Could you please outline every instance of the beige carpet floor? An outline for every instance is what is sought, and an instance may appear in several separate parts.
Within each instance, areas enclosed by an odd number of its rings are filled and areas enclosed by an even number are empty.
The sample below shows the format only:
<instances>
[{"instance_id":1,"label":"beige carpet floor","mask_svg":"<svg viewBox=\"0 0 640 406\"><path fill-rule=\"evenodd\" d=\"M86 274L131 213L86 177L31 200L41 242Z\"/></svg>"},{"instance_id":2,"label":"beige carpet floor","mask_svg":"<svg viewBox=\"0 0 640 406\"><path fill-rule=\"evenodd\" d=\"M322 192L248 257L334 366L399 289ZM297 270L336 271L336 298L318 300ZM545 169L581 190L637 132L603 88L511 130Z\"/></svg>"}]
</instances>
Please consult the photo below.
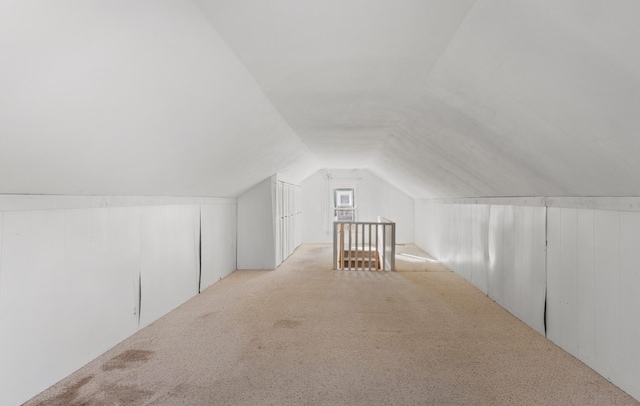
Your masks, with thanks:
<instances>
[{"instance_id":1,"label":"beige carpet floor","mask_svg":"<svg viewBox=\"0 0 640 406\"><path fill-rule=\"evenodd\" d=\"M332 271L330 245L302 245L277 271L236 271L179 308L133 336L56 385L29 401L26 405L79 406L124 405L636 405L640 404L589 368L529 328L461 278L435 262L423 260L427 257L413 246L398 246L398 272Z\"/></svg>"}]
</instances>

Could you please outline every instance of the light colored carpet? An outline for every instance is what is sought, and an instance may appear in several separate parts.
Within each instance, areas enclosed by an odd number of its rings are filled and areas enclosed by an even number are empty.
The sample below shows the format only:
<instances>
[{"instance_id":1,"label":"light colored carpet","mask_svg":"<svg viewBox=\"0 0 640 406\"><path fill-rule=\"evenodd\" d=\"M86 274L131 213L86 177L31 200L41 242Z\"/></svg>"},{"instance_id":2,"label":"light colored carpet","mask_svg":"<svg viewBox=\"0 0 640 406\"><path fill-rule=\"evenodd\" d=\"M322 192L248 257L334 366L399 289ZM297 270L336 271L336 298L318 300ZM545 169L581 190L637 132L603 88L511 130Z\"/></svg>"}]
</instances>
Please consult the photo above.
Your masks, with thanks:
<instances>
[{"instance_id":1,"label":"light colored carpet","mask_svg":"<svg viewBox=\"0 0 640 406\"><path fill-rule=\"evenodd\" d=\"M277 271L237 271L32 400L26 405L81 406L123 405L635 405L640 404L606 380L509 314L479 291L441 265L414 257L427 256L412 246L399 247L398 263L399 272L353 271L331 271L331 247L326 245L303 245Z\"/></svg>"}]
</instances>

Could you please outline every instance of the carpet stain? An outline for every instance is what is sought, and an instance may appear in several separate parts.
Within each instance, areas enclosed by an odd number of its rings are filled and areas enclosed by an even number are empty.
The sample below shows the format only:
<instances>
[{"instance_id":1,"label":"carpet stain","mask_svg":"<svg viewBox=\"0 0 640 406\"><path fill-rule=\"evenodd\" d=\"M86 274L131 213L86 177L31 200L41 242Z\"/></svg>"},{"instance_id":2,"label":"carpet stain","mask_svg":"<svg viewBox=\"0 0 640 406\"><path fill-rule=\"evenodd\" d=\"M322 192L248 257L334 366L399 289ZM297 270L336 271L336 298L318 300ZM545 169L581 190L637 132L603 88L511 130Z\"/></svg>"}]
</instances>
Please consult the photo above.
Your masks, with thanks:
<instances>
[{"instance_id":1,"label":"carpet stain","mask_svg":"<svg viewBox=\"0 0 640 406\"><path fill-rule=\"evenodd\" d=\"M301 325L301 322L294 320L278 320L274 325L275 328L288 328L290 329L295 328Z\"/></svg>"},{"instance_id":2,"label":"carpet stain","mask_svg":"<svg viewBox=\"0 0 640 406\"><path fill-rule=\"evenodd\" d=\"M92 374L83 378L79 381L75 383L68 388L62 393L51 399L35 404L38 406L89 406L89 403L77 401L79 394L80 389L95 377Z\"/></svg>"},{"instance_id":3,"label":"carpet stain","mask_svg":"<svg viewBox=\"0 0 640 406\"><path fill-rule=\"evenodd\" d=\"M207 312L209 313L205 313L198 316L198 319L204 319L208 318L217 314L217 312Z\"/></svg>"},{"instance_id":4,"label":"carpet stain","mask_svg":"<svg viewBox=\"0 0 640 406\"><path fill-rule=\"evenodd\" d=\"M140 389L138 387L130 385L122 385L113 384L102 386L100 396L95 396L107 400L104 402L96 402L94 406L129 405L142 405L154 395L154 392L146 390Z\"/></svg>"},{"instance_id":5,"label":"carpet stain","mask_svg":"<svg viewBox=\"0 0 640 406\"><path fill-rule=\"evenodd\" d=\"M149 360L154 353L153 351L139 350L128 350L107 361L102 367L102 371L109 371L117 369L125 369L129 367L131 363L141 362L145 362Z\"/></svg>"}]
</instances>

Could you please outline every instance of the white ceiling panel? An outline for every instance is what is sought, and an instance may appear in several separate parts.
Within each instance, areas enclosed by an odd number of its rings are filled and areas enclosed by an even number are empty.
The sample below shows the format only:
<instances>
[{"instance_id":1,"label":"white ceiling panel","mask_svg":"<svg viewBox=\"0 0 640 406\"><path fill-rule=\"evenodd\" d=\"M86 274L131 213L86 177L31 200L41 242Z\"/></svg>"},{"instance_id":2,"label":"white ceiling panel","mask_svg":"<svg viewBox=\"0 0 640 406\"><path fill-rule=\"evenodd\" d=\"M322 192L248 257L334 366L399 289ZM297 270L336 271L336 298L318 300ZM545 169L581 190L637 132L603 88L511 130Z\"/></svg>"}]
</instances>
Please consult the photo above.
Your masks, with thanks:
<instances>
[{"instance_id":1,"label":"white ceiling panel","mask_svg":"<svg viewBox=\"0 0 640 406\"><path fill-rule=\"evenodd\" d=\"M635 1L606 2L552 1L515 2L504 0L453 1L305 1L283 0L268 2L216 0L198 0L204 11L302 141L318 156L322 166L348 167L351 158L355 166L369 163L369 168L414 196L640 195L640 185L633 180L640 174L640 135L640 30L637 21L640 9Z\"/></svg>"},{"instance_id":2,"label":"white ceiling panel","mask_svg":"<svg viewBox=\"0 0 640 406\"><path fill-rule=\"evenodd\" d=\"M44 1L4 1L0 7L0 193L211 196L234 196L276 172L295 182L321 168L366 168L415 197L568 196L640 196L640 52L640 3L635 0L606 1L412 0L228 0Z\"/></svg>"},{"instance_id":3,"label":"white ceiling panel","mask_svg":"<svg viewBox=\"0 0 640 406\"><path fill-rule=\"evenodd\" d=\"M293 166L301 173L313 173L317 168L309 151L274 107L193 2L119 0L115 1L36 1L4 2L0 8L0 78L2 82L0 100L0 193L195 196L234 196L281 169Z\"/></svg>"}]
</instances>

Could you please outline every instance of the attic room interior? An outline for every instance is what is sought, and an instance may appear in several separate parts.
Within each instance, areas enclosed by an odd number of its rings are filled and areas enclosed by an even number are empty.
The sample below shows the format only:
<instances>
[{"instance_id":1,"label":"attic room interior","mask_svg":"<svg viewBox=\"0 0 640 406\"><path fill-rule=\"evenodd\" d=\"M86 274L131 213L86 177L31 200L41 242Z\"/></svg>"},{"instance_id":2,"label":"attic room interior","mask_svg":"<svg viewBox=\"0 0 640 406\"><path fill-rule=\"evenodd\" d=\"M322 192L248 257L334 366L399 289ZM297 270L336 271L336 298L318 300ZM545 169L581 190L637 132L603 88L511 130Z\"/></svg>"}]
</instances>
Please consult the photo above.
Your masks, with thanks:
<instances>
[{"instance_id":1,"label":"attic room interior","mask_svg":"<svg viewBox=\"0 0 640 406\"><path fill-rule=\"evenodd\" d=\"M454 306L421 278L454 278L468 288L459 300L488 300L470 307L477 315L510 316L533 334L530 349L556 348L618 390L617 404L640 402L640 105L640 2L628 0L514 2L505 0L183 0L6 0L0 8L0 405L21 405L137 333L146 340L168 313L212 300L229 300L196 323L222 319L216 328L242 328L262 322L234 309L233 299L258 311L257 297L291 306L314 279L328 295L382 295L402 301L411 311L392 304L373 304L379 315L430 317L433 323L447 323ZM395 247L420 249L417 258L431 258L449 271L415 273L330 270L330 253L337 207L336 190L352 190L341 210L353 209L356 222L388 218L396 224ZM449 392L436 400L378 397L380 404L469 404L450 370L422 387L398 385L399 397L443 384ZM277 404L372 404L364 392L347 402L316 387L316 397L271 401ZM89 404L188 404L189 391L174 388L172 403L144 391L140 402L96 398ZM322 321L326 335L343 312L327 301L326 314L309 310ZM321 258L313 265L328 268L306 280L294 271L309 266L299 255ZM304 321L284 318L273 324L278 335L303 329ZM54 398L49 404L79 404L82 387L71 384L71 398ZM199 404L260 404L260 398L244 398ZM475 404L528 404L496 397ZM151 356L146 352L124 352L140 362ZM344 323L341 327L369 331L372 326ZM613 404L611 398L594 398L591 404ZM499 373L481 389L491 392ZM561 392L549 392L548 404L559 399ZM250 323L225 319L231 312ZM392 329L364 337L399 333ZM590 377L594 393L602 384ZM481 353L486 363L498 355ZM236 284L248 287L235 297ZM421 345L437 350L427 337ZM288 299L280 287L293 289ZM441 313L427 315L431 305ZM335 361L351 358L341 352Z\"/></svg>"}]
</instances>

